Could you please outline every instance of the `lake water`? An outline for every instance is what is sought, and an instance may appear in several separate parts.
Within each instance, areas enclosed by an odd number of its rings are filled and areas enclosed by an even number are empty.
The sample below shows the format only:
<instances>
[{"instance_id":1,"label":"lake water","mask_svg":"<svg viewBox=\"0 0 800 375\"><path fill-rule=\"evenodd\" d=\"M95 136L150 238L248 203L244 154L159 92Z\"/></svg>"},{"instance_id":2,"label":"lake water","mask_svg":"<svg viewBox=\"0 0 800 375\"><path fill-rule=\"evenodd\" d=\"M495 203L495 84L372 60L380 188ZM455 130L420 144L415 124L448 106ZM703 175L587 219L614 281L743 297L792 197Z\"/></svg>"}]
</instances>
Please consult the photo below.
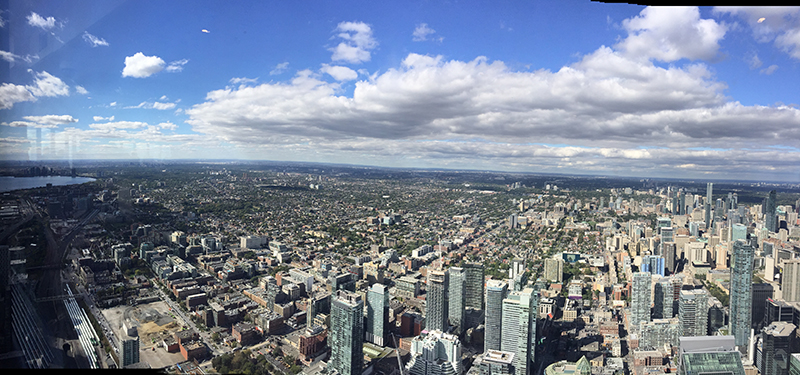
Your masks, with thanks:
<instances>
[{"instance_id":1,"label":"lake water","mask_svg":"<svg viewBox=\"0 0 800 375\"><path fill-rule=\"evenodd\" d=\"M95 181L95 178L81 177L53 176L21 177L14 177L0 176L0 193L23 189L29 189L41 187L45 187L49 183L55 186L60 186L78 184Z\"/></svg>"}]
</instances>

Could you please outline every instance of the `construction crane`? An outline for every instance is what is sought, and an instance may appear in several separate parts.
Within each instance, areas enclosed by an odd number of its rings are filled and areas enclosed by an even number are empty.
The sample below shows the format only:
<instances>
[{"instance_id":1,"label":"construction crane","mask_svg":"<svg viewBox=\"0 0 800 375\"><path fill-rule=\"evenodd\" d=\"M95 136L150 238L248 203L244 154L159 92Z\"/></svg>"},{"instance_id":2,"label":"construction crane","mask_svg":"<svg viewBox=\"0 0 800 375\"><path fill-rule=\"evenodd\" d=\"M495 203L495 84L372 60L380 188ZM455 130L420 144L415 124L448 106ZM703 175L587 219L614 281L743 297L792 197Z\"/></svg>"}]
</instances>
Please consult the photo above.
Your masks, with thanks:
<instances>
[{"instance_id":1,"label":"construction crane","mask_svg":"<svg viewBox=\"0 0 800 375\"><path fill-rule=\"evenodd\" d=\"M399 352L399 347L397 343L397 341L393 332L390 332L391 335L393 339L395 346L395 350L398 362L399 367L400 375L404 375L403 368L403 366L400 353Z\"/></svg>"}]
</instances>

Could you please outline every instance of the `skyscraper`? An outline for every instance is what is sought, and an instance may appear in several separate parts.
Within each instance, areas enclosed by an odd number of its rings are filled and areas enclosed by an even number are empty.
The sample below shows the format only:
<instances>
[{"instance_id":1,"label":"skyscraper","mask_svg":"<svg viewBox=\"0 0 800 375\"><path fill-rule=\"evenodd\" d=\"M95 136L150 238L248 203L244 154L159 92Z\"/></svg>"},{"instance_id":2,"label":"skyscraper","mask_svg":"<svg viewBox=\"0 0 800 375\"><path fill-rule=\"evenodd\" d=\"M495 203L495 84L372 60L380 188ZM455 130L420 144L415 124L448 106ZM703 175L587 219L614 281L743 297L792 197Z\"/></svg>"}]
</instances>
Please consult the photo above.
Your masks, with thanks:
<instances>
[{"instance_id":1,"label":"skyscraper","mask_svg":"<svg viewBox=\"0 0 800 375\"><path fill-rule=\"evenodd\" d=\"M706 231L709 233L712 227L712 222L711 207L712 197L713 183L708 182L707 185L707 193L705 201L705 215Z\"/></svg>"},{"instance_id":2,"label":"skyscraper","mask_svg":"<svg viewBox=\"0 0 800 375\"><path fill-rule=\"evenodd\" d=\"M465 325L466 276L466 273L464 269L459 267L451 267L449 270L449 285L448 289L449 297L449 307L448 305L449 319L450 323L456 327L456 332L459 334L464 331Z\"/></svg>"},{"instance_id":3,"label":"skyscraper","mask_svg":"<svg viewBox=\"0 0 800 375\"><path fill-rule=\"evenodd\" d=\"M747 347L750 337L752 305L752 284L754 253L753 247L743 240L737 240L733 246L733 266L731 272L730 321L730 331L735 338L735 345L739 346L741 350Z\"/></svg>"},{"instance_id":4,"label":"skyscraper","mask_svg":"<svg viewBox=\"0 0 800 375\"><path fill-rule=\"evenodd\" d=\"M457 336L434 330L420 335L414 338L411 342L411 358L409 362L406 366L407 372L411 375L459 375L462 373L461 356L461 343Z\"/></svg>"},{"instance_id":5,"label":"skyscraper","mask_svg":"<svg viewBox=\"0 0 800 375\"><path fill-rule=\"evenodd\" d=\"M506 297L508 289L508 283L498 280L488 280L487 285L485 317L485 330L484 351L491 350L501 350L502 314L503 301Z\"/></svg>"},{"instance_id":6,"label":"skyscraper","mask_svg":"<svg viewBox=\"0 0 800 375\"><path fill-rule=\"evenodd\" d=\"M363 312L364 305L360 296L356 293L340 290L333 299L331 306L331 318L330 337L331 355L329 365L343 375L361 375L363 366L363 339L364 335Z\"/></svg>"},{"instance_id":7,"label":"skyscraper","mask_svg":"<svg viewBox=\"0 0 800 375\"><path fill-rule=\"evenodd\" d=\"M380 346L385 346L384 341L386 337L386 333L388 321L389 307L389 295L388 291L384 285L375 283L368 291L367 296L367 311L366 334L367 341Z\"/></svg>"},{"instance_id":8,"label":"skyscraper","mask_svg":"<svg viewBox=\"0 0 800 375\"><path fill-rule=\"evenodd\" d=\"M679 313L681 325L681 336L705 336L708 332L708 293L701 289L699 290L681 290L679 302Z\"/></svg>"},{"instance_id":9,"label":"skyscraper","mask_svg":"<svg viewBox=\"0 0 800 375\"><path fill-rule=\"evenodd\" d=\"M536 311L538 306L533 288L526 288L521 291L509 293L508 297L503 300L502 317L501 351L515 353L513 365L515 375L529 375L531 371L530 366L534 358L536 331L535 322Z\"/></svg>"},{"instance_id":10,"label":"skyscraper","mask_svg":"<svg viewBox=\"0 0 800 375\"><path fill-rule=\"evenodd\" d=\"M793 260L788 260L784 261L783 273L781 277L781 289L783 293L783 299L788 302L800 302L800 259L795 259Z\"/></svg>"},{"instance_id":11,"label":"skyscraper","mask_svg":"<svg viewBox=\"0 0 800 375\"><path fill-rule=\"evenodd\" d=\"M796 326L788 322L774 322L762 330L760 346L758 348L758 355L756 355L756 363L762 375L779 375L788 374L790 356L792 352L790 346Z\"/></svg>"},{"instance_id":12,"label":"skyscraper","mask_svg":"<svg viewBox=\"0 0 800 375\"><path fill-rule=\"evenodd\" d=\"M428 278L426 301L426 329L430 331L434 330L438 330L443 332L447 332L449 327L448 324L448 289L449 283L447 271L429 271Z\"/></svg>"},{"instance_id":13,"label":"skyscraper","mask_svg":"<svg viewBox=\"0 0 800 375\"><path fill-rule=\"evenodd\" d=\"M481 310L484 308L484 268L483 264L477 263L465 263L464 267L466 275L466 297L465 301L466 307Z\"/></svg>"},{"instance_id":14,"label":"skyscraper","mask_svg":"<svg viewBox=\"0 0 800 375\"><path fill-rule=\"evenodd\" d=\"M674 274L676 265L676 255L677 247L674 242L661 242L662 249L662 253L665 260L665 270L669 272L670 275Z\"/></svg>"},{"instance_id":15,"label":"skyscraper","mask_svg":"<svg viewBox=\"0 0 800 375\"><path fill-rule=\"evenodd\" d=\"M673 303L674 299L673 294L673 284L671 280L667 278L662 278L655 284L654 293L654 302L653 317L661 319L669 319L673 317Z\"/></svg>"},{"instance_id":16,"label":"skyscraper","mask_svg":"<svg viewBox=\"0 0 800 375\"><path fill-rule=\"evenodd\" d=\"M120 360L122 368L138 363L140 359L139 353L140 345L138 334L134 336L128 336L127 334L123 333L120 344Z\"/></svg>"},{"instance_id":17,"label":"skyscraper","mask_svg":"<svg viewBox=\"0 0 800 375\"><path fill-rule=\"evenodd\" d=\"M772 189L769 193L764 210L765 220L765 227L771 232L778 232L777 208L777 204L776 191Z\"/></svg>"},{"instance_id":18,"label":"skyscraper","mask_svg":"<svg viewBox=\"0 0 800 375\"><path fill-rule=\"evenodd\" d=\"M637 272L633 274L633 282L630 321L631 326L629 331L634 332L638 331L639 323L650 321L651 292L651 277L650 273L644 272Z\"/></svg>"}]
</instances>

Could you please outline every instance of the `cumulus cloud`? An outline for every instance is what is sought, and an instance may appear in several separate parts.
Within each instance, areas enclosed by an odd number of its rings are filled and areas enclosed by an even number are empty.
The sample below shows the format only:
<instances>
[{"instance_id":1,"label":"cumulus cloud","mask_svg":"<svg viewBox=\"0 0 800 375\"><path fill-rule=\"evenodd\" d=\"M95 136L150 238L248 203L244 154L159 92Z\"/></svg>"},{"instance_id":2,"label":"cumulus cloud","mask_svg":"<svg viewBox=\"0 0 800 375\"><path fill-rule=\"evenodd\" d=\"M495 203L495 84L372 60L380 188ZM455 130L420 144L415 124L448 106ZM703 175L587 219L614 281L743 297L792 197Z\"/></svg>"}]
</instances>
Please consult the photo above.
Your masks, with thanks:
<instances>
[{"instance_id":1,"label":"cumulus cloud","mask_svg":"<svg viewBox=\"0 0 800 375\"><path fill-rule=\"evenodd\" d=\"M41 16L33 11L27 18L28 24L31 26L38 27L47 30L54 28L58 24L55 18L51 16L46 18Z\"/></svg>"},{"instance_id":2,"label":"cumulus cloud","mask_svg":"<svg viewBox=\"0 0 800 375\"><path fill-rule=\"evenodd\" d=\"M426 41L430 39L428 38L437 32L429 27L425 22L421 24L417 25L415 29L412 34L413 36L413 41ZM441 42L444 38L440 37L438 38L433 38Z\"/></svg>"},{"instance_id":3,"label":"cumulus cloud","mask_svg":"<svg viewBox=\"0 0 800 375\"><path fill-rule=\"evenodd\" d=\"M776 47L791 56L792 58L800 60L800 7L715 7L714 12L718 14L729 14L737 17L746 22L750 28L754 37L758 42L765 43L773 42Z\"/></svg>"},{"instance_id":4,"label":"cumulus cloud","mask_svg":"<svg viewBox=\"0 0 800 375\"><path fill-rule=\"evenodd\" d=\"M182 70L184 65L188 63L189 59L182 59L180 60L174 61L169 63L165 70L168 72L173 72L171 73L183 71Z\"/></svg>"},{"instance_id":5,"label":"cumulus cloud","mask_svg":"<svg viewBox=\"0 0 800 375\"><path fill-rule=\"evenodd\" d=\"M122 72L122 77L146 78L163 70L165 66L164 60L156 56L146 56L141 51L131 56L125 57L125 66Z\"/></svg>"},{"instance_id":6,"label":"cumulus cloud","mask_svg":"<svg viewBox=\"0 0 800 375\"><path fill-rule=\"evenodd\" d=\"M84 87L77 85L75 87L77 93L83 95L89 94L88 93L88 92Z\"/></svg>"},{"instance_id":7,"label":"cumulus cloud","mask_svg":"<svg viewBox=\"0 0 800 375\"><path fill-rule=\"evenodd\" d=\"M357 72L349 68L342 66L331 66L327 64L323 64L320 71L329 75L338 81L347 81L356 79L358 76Z\"/></svg>"},{"instance_id":8,"label":"cumulus cloud","mask_svg":"<svg viewBox=\"0 0 800 375\"><path fill-rule=\"evenodd\" d=\"M269 74L272 75L277 75L281 74L286 71L289 65L289 63L288 62L284 62L276 65L274 69L271 70Z\"/></svg>"},{"instance_id":9,"label":"cumulus cloud","mask_svg":"<svg viewBox=\"0 0 800 375\"><path fill-rule=\"evenodd\" d=\"M14 121L9 123L3 122L2 125L13 127L47 128L56 128L60 125L78 122L78 120L69 115L46 115L44 116L26 116L22 117L27 121Z\"/></svg>"},{"instance_id":10,"label":"cumulus cloud","mask_svg":"<svg viewBox=\"0 0 800 375\"><path fill-rule=\"evenodd\" d=\"M10 83L3 83L0 86L0 109L7 109L12 108L15 103L29 101L36 101L36 97L28 90L26 86L12 84Z\"/></svg>"},{"instance_id":11,"label":"cumulus cloud","mask_svg":"<svg viewBox=\"0 0 800 375\"><path fill-rule=\"evenodd\" d=\"M679 60L684 58L692 60L713 60L718 57L719 42L724 36L728 27L711 19L701 19L698 7L646 7L638 16L622 21L622 27L630 34L615 46L629 57L653 59L668 62Z\"/></svg>"},{"instance_id":12,"label":"cumulus cloud","mask_svg":"<svg viewBox=\"0 0 800 375\"><path fill-rule=\"evenodd\" d=\"M69 95L69 86L64 83L61 79L52 75L45 71L39 72L34 72L30 70L28 71L33 72L35 77L33 85L26 86L29 91L35 96L45 96L49 97L60 96L65 96Z\"/></svg>"},{"instance_id":13,"label":"cumulus cloud","mask_svg":"<svg viewBox=\"0 0 800 375\"><path fill-rule=\"evenodd\" d=\"M162 129L171 130L176 130L178 126L176 124L169 122L163 122L165 123L160 123L158 124L158 128Z\"/></svg>"},{"instance_id":14,"label":"cumulus cloud","mask_svg":"<svg viewBox=\"0 0 800 375\"><path fill-rule=\"evenodd\" d=\"M370 51L379 45L372 35L372 29L368 24L361 22L341 22L334 31L338 32L337 37L343 40L335 47L328 50L333 51L332 61L341 61L354 64L370 61L371 57Z\"/></svg>"},{"instance_id":15,"label":"cumulus cloud","mask_svg":"<svg viewBox=\"0 0 800 375\"><path fill-rule=\"evenodd\" d=\"M102 121L114 121L115 116L105 117L97 116L93 116L93 121L97 122Z\"/></svg>"},{"instance_id":16,"label":"cumulus cloud","mask_svg":"<svg viewBox=\"0 0 800 375\"><path fill-rule=\"evenodd\" d=\"M109 46L109 43L105 40L101 38L99 38L85 31L83 35L83 39L93 47L104 46Z\"/></svg>"}]
</instances>

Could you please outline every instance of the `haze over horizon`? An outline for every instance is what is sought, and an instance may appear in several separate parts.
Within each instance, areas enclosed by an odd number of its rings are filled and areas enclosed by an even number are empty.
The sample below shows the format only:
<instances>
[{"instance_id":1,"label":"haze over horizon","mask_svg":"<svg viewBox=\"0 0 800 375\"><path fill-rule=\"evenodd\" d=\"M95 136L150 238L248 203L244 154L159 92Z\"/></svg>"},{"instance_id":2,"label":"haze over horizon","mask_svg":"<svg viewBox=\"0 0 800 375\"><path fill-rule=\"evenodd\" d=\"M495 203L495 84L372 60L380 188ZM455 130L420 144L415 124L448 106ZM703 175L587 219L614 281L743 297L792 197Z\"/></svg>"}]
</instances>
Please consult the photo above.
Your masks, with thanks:
<instances>
[{"instance_id":1,"label":"haze over horizon","mask_svg":"<svg viewBox=\"0 0 800 375\"><path fill-rule=\"evenodd\" d=\"M519 3L499 7L470 1L450 4L412 3L210 3L200 7L193 2L83 2L69 5L47 1L35 4L14 2L0 12L0 56L4 78L0 90L0 160L154 159L229 159L316 162L408 168L431 168L642 177L800 182L800 90L800 7L765 8L661 8L582 1Z\"/></svg>"}]
</instances>

